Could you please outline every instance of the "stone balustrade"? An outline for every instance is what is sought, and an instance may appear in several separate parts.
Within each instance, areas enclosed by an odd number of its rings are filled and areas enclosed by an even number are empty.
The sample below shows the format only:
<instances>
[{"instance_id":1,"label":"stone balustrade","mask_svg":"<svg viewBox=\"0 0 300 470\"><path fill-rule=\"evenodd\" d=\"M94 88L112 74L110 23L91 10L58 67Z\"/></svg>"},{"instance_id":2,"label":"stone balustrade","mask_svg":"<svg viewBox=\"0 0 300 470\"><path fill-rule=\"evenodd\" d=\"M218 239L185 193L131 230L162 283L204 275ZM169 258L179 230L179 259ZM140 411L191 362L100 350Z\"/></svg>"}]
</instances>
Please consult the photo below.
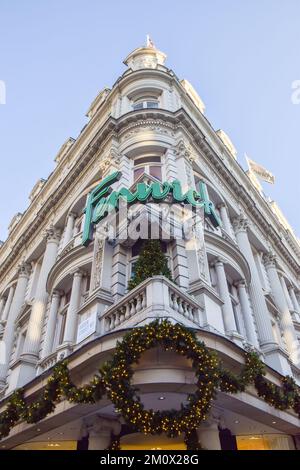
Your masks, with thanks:
<instances>
[{"instance_id":1,"label":"stone balustrade","mask_svg":"<svg viewBox=\"0 0 300 470\"><path fill-rule=\"evenodd\" d=\"M101 319L104 324L103 331L105 333L113 331L117 329L132 327L147 321L151 321L155 318L167 318L175 322L185 323L189 326L199 326L199 311L200 307L196 301L190 296L178 288L171 282L162 276L156 276L145 281L128 294L120 301L109 308L104 314Z\"/></svg>"}]
</instances>

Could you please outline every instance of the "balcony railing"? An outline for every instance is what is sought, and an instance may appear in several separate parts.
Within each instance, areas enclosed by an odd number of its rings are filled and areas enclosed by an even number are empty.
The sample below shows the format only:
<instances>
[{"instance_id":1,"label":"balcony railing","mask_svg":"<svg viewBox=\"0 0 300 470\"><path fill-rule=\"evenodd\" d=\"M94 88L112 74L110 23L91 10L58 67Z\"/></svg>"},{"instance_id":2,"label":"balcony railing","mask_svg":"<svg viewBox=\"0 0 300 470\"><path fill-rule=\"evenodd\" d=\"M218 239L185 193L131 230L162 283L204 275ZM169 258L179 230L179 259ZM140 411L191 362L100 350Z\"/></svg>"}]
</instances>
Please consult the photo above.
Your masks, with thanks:
<instances>
[{"instance_id":1,"label":"balcony railing","mask_svg":"<svg viewBox=\"0 0 300 470\"><path fill-rule=\"evenodd\" d=\"M192 297L185 293L173 283L161 276L156 276L143 282L116 304L112 305L100 319L105 324L103 329L105 333L123 328L132 327L138 324L145 323L148 319L161 318L168 318L176 322L185 323L189 326L199 326L200 312L200 306Z\"/></svg>"},{"instance_id":2,"label":"balcony railing","mask_svg":"<svg viewBox=\"0 0 300 470\"><path fill-rule=\"evenodd\" d=\"M130 328L144 324L158 318L162 319L164 318L174 323L182 323L189 327L200 327L200 312L203 308L198 304L194 298L187 294L166 278L162 276L155 276L145 281L128 293L120 300L116 303L110 306L103 312L103 308L99 309L102 313L98 313L98 325L95 332L96 336L101 335L122 329ZM59 346L50 355L44 358L39 361L39 370L42 372L54 366L56 362L61 359L61 347ZM93 299L93 309L96 303L102 303L102 299ZM73 348L76 349L76 343ZM67 304L64 309L68 308Z\"/></svg>"}]
</instances>

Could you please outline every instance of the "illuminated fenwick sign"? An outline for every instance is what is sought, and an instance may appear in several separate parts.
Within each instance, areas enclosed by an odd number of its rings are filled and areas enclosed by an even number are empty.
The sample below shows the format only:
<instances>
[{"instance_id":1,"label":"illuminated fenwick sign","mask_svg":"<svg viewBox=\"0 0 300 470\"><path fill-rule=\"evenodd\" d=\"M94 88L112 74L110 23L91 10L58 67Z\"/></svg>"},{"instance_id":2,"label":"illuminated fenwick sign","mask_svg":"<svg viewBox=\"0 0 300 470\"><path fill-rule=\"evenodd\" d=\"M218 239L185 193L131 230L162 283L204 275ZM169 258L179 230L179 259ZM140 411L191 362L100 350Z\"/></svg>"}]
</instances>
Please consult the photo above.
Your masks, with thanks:
<instances>
[{"instance_id":1,"label":"illuminated fenwick sign","mask_svg":"<svg viewBox=\"0 0 300 470\"><path fill-rule=\"evenodd\" d=\"M213 202L209 200L206 185L203 181L199 183L199 192L192 189L183 194L180 181L176 180L169 182L152 182L150 185L143 182L136 184L136 190L132 192L126 188L122 188L118 191L112 191L111 186L121 178L122 174L120 171L116 171L105 178L92 190L88 197L85 210L85 220L83 233L82 244L86 246L92 241L92 227L100 222L107 214L113 210L118 210L119 201L121 198L131 204L138 202L145 203L149 200L159 203L171 195L174 203L190 204L194 208L203 208L205 216L209 218L215 227L221 226L221 222L215 209Z\"/></svg>"}]
</instances>

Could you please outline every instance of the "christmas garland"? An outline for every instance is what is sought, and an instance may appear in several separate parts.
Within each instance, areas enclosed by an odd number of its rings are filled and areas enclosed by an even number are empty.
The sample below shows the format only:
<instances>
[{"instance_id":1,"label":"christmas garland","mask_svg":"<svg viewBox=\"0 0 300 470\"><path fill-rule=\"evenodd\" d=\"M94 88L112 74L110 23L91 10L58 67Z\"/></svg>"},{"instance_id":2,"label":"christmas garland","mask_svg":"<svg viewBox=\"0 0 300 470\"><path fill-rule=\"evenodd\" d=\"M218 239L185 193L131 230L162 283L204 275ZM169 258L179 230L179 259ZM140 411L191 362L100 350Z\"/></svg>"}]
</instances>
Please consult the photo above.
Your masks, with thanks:
<instances>
[{"instance_id":1,"label":"christmas garland","mask_svg":"<svg viewBox=\"0 0 300 470\"><path fill-rule=\"evenodd\" d=\"M0 439L8 436L10 431L18 422L37 423L54 410L57 403L64 399L74 403L96 403L106 394L127 423L136 431L155 434L165 432L169 437L184 433L188 449L201 449L194 431L206 417L217 390L234 394L244 391L248 385L253 384L259 396L272 406L280 410L291 408L300 416L300 390L292 377L282 377L280 387L266 380L264 365L254 351L245 351L245 364L239 374L235 374L223 368L215 354L206 347L203 342L198 341L194 332L179 324L173 325L165 320L161 322L157 320L145 326L135 328L123 337L122 342L118 342L114 356L86 386L78 387L72 383L66 361L58 363L54 368L42 393L32 401L25 399L24 389L17 390L10 396L5 410L0 415ZM143 352L158 345L167 350L171 350L191 360L196 377L196 392L188 397L188 403L179 410L161 411L145 410L136 390L130 384L134 372L132 365L138 362ZM115 447L119 447L116 440Z\"/></svg>"}]
</instances>

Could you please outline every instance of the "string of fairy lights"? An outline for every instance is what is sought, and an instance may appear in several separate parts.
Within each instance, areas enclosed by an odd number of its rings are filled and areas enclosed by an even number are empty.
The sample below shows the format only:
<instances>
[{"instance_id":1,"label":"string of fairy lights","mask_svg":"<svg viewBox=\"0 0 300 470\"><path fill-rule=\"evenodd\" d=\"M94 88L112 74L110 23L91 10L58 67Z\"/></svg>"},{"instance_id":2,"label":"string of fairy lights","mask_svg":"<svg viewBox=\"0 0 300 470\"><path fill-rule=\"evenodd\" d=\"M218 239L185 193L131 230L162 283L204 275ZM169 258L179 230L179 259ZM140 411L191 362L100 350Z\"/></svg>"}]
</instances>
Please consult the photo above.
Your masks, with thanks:
<instances>
[{"instance_id":1,"label":"string of fairy lights","mask_svg":"<svg viewBox=\"0 0 300 470\"><path fill-rule=\"evenodd\" d=\"M246 387L253 384L257 390L258 396L264 399L267 403L280 410L293 409L300 418L300 390L292 377L281 377L281 386L277 386L266 379L264 365L255 351L245 351L245 363L238 375L225 369L214 351L210 350L205 344L197 339L195 332L179 324L172 324L166 320L155 320L147 325L135 328L124 335L122 341L118 342L112 359L104 364L88 384L78 388L72 381L66 360L58 363L54 368L42 392L31 400L25 397L25 389L18 389L8 398L6 408L0 415L0 439L9 435L11 429L19 422L37 423L53 411L58 403L65 399L72 403L83 404L92 404L107 396L114 405L117 412L134 431L146 434L165 434L171 438L184 433L188 448L197 448L195 431L208 414L216 394L217 390L233 394L245 391ZM134 365L138 363L143 353L158 346L162 347L165 351L172 351L190 360L196 379L196 392L187 396L187 403L178 410L155 411L151 409L145 409L137 390L132 384ZM111 444L117 448L117 444Z\"/></svg>"}]
</instances>

